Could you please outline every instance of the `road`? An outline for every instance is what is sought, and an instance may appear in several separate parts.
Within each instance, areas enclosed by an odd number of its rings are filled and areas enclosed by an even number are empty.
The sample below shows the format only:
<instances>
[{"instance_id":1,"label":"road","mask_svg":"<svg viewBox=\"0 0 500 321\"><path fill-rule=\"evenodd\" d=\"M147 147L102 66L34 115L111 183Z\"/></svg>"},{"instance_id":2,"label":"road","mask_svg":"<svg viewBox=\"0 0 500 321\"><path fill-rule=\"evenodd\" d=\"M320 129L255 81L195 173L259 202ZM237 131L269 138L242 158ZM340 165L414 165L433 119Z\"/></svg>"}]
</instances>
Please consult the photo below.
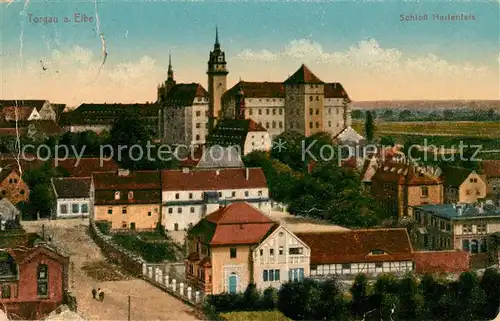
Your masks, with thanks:
<instances>
[{"instance_id":1,"label":"road","mask_svg":"<svg viewBox=\"0 0 500 321\"><path fill-rule=\"evenodd\" d=\"M77 220L71 220L23 222L23 225L28 232L35 232L42 233L42 223L46 234L52 236L52 243L58 248L70 256L71 263L69 280L71 293L76 296L79 314L89 320L128 320L128 296L131 296L131 320L165 320L186 321L199 320L194 315L194 309L141 279L136 278L131 276L118 266L106 262L104 257L100 250L87 233L88 221ZM105 295L103 303L93 299L91 293L93 287L102 289Z\"/></svg>"}]
</instances>

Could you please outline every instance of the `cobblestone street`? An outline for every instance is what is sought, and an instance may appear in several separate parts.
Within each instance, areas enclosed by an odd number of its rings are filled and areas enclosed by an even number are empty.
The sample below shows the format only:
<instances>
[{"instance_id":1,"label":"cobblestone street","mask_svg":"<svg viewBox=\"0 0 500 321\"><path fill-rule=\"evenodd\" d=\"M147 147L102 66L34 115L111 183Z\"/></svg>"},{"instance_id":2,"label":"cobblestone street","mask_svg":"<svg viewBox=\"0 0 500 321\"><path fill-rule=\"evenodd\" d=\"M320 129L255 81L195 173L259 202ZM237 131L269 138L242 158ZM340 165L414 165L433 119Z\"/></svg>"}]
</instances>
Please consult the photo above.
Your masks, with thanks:
<instances>
[{"instance_id":1,"label":"cobblestone street","mask_svg":"<svg viewBox=\"0 0 500 321\"><path fill-rule=\"evenodd\" d=\"M23 222L23 225L28 232L35 232L42 233L42 223L45 227L45 235L51 235L53 244L71 257L70 276L70 290L76 296L78 305L78 313L90 320L127 320L128 314L128 296L131 296L131 320L174 320L185 321L198 320L194 315L194 308L185 304L143 280L131 276L120 267L106 262L100 250L87 233L88 221L77 220L68 220L28 222ZM105 296L103 303L93 299L91 292L93 287L103 289Z\"/></svg>"}]
</instances>

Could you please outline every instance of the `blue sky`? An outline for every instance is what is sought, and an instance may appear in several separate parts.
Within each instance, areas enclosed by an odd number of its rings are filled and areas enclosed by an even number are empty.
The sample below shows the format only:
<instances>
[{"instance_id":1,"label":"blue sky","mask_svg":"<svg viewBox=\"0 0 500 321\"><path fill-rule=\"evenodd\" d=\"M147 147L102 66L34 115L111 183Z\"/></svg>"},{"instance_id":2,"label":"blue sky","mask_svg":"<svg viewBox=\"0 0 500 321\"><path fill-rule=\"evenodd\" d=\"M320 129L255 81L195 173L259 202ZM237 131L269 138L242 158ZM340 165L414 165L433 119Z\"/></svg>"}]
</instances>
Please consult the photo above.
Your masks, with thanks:
<instances>
[{"instance_id":1,"label":"blue sky","mask_svg":"<svg viewBox=\"0 0 500 321\"><path fill-rule=\"evenodd\" d=\"M172 50L175 71L182 73L183 68L195 65L199 69L205 68L209 50L213 44L215 24L219 26L221 43L230 63L243 50L279 52L293 41L301 39L320 44L323 51L328 53L345 52L360 42L374 39L380 48L399 50L402 59L417 59L432 54L451 64L469 64L491 68L498 78L499 36L499 2L390 2L376 3L344 2L247 2L243 3L227 2L181 2L97 1L101 29L107 41L108 63L111 66L148 56L155 60L155 66L165 69L168 58L168 51ZM36 60L50 56L54 49L66 53L76 45L92 52L96 60L102 48L96 30L94 1L40 1L31 0L25 13L35 16L47 16L58 17L59 22L54 24L30 24L27 17L21 15L25 3L0 4L2 33L1 46L3 67L12 67L20 64L20 34L23 29L22 61ZM443 14L471 13L476 17L474 21L431 21L434 13ZM429 22L400 22L400 14L429 14ZM93 17L95 23L63 23L63 17L73 18L74 12ZM265 64L273 66L277 76L280 72L277 65L283 63L280 58ZM204 70L200 71L192 81L205 83ZM238 74L248 75L243 63L236 62L232 65L241 68ZM265 70L260 70L261 78L268 78Z\"/></svg>"}]
</instances>

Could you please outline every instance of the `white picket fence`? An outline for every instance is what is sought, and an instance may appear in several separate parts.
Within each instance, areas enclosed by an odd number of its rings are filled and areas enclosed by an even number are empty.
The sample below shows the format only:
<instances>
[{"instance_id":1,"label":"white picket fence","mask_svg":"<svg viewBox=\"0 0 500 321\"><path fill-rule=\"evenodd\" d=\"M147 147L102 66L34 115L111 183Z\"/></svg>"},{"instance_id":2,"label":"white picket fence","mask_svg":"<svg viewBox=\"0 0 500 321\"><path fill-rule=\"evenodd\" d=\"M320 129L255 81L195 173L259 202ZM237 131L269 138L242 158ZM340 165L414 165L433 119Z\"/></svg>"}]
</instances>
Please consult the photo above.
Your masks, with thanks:
<instances>
[{"instance_id":1,"label":"white picket fence","mask_svg":"<svg viewBox=\"0 0 500 321\"><path fill-rule=\"evenodd\" d=\"M195 291L192 287L188 286L183 282L170 277L162 268L153 266L147 264L143 264L143 277L151 283L172 295L188 303L196 306L199 305L203 302L203 294L199 291Z\"/></svg>"}]
</instances>

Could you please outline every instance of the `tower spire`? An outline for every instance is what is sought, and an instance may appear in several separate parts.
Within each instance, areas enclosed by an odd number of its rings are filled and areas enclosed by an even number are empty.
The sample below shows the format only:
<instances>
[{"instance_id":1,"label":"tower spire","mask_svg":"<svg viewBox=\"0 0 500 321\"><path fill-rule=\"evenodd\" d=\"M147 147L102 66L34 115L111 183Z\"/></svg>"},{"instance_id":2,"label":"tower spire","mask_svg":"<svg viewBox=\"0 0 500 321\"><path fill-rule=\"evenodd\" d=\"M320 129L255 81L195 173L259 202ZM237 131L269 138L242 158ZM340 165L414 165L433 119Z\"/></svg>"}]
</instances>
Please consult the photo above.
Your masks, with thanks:
<instances>
[{"instance_id":1,"label":"tower spire","mask_svg":"<svg viewBox=\"0 0 500 321\"><path fill-rule=\"evenodd\" d=\"M220 50L219 36L218 33L218 26L216 26L216 34L215 38L214 51Z\"/></svg>"},{"instance_id":2,"label":"tower spire","mask_svg":"<svg viewBox=\"0 0 500 321\"><path fill-rule=\"evenodd\" d=\"M171 63L171 53L169 50L169 62L167 76L168 74L168 79L169 81L173 81L174 77L174 74Z\"/></svg>"}]
</instances>

